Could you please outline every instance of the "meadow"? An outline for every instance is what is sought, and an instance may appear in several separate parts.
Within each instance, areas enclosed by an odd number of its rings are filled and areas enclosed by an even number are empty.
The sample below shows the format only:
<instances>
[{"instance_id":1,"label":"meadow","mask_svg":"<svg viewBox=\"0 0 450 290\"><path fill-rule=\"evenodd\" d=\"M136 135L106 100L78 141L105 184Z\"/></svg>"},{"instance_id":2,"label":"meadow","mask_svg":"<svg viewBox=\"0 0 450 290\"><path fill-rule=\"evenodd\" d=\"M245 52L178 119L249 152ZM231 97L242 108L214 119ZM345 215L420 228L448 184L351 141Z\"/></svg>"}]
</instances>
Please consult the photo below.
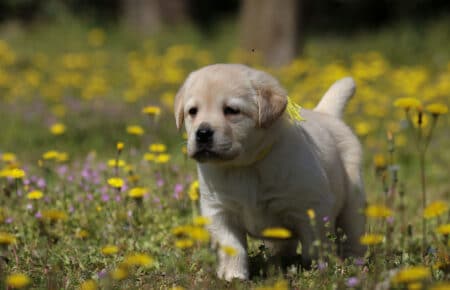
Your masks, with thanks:
<instances>
[{"instance_id":1,"label":"meadow","mask_svg":"<svg viewBox=\"0 0 450 290\"><path fill-rule=\"evenodd\" d=\"M233 28L225 27L212 39L206 39L190 27L148 38L141 38L113 28L96 28L75 21L59 25L42 25L28 29L12 26L0 28L0 261L0 289L53 289L373 289L384 286L393 289L450 289L450 253L449 176L450 146L448 108L450 96L450 26L447 20L439 20L419 28L409 24L400 24L384 30L341 37L332 36L310 37L305 46L305 54L288 65L277 69L263 68L258 52L247 52L236 49ZM322 249L327 259L315 261L311 270L302 270L294 266L283 272L268 262L268 254L262 242L255 240L250 241L251 264L254 275L251 281L220 282L215 276L216 256L209 246L209 235L205 228L209 221L199 215L195 163L186 157L183 132L176 132L172 106L175 94L189 71L215 62L232 62L243 63L267 70L276 76L287 89L291 98L302 107L312 108L331 84L339 78L350 75L357 81L357 93L347 108L345 119L362 141L365 156L364 169L368 205L364 212L368 218L367 232L360 241L369 247L365 258L341 261L331 249ZM220 251L232 256L235 249L223 247ZM311 222L315 222L314 212L309 212Z\"/></svg>"}]
</instances>

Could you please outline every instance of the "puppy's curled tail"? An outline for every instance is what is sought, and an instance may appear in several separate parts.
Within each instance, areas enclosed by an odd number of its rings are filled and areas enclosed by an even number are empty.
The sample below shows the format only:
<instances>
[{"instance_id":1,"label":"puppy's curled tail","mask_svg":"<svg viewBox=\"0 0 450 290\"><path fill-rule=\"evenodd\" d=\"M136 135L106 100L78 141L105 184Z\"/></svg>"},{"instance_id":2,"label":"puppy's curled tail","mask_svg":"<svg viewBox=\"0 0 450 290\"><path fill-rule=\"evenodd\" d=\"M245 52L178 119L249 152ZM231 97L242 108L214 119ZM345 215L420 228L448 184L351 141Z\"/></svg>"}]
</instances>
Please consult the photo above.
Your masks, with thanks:
<instances>
[{"instance_id":1,"label":"puppy's curled tail","mask_svg":"<svg viewBox=\"0 0 450 290\"><path fill-rule=\"evenodd\" d=\"M328 90L324 95L319 103L314 110L315 111L323 113L334 116L334 117L341 118L346 104L353 95L356 89L356 85L352 77L346 77L335 82Z\"/></svg>"}]
</instances>

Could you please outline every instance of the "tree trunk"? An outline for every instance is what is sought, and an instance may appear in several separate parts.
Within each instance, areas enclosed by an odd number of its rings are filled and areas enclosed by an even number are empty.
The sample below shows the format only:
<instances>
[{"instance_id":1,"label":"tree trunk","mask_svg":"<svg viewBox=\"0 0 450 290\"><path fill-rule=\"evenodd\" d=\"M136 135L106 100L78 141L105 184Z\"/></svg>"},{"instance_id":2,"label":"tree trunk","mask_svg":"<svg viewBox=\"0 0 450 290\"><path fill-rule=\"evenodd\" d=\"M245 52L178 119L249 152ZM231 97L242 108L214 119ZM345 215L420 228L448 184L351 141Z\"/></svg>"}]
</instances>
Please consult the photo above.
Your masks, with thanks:
<instances>
[{"instance_id":1,"label":"tree trunk","mask_svg":"<svg viewBox=\"0 0 450 290\"><path fill-rule=\"evenodd\" d=\"M184 22L188 20L187 7L187 1L183 0L122 0L122 6L124 22L129 28L139 33L150 34L158 32L165 25L176 25Z\"/></svg>"},{"instance_id":2,"label":"tree trunk","mask_svg":"<svg viewBox=\"0 0 450 290\"><path fill-rule=\"evenodd\" d=\"M289 63L297 54L301 43L299 35L299 19L301 0L282 0L278 1L272 0L243 0L241 10L241 44L244 49L249 50L254 50L262 55L266 64L270 66L281 66Z\"/></svg>"}]
</instances>

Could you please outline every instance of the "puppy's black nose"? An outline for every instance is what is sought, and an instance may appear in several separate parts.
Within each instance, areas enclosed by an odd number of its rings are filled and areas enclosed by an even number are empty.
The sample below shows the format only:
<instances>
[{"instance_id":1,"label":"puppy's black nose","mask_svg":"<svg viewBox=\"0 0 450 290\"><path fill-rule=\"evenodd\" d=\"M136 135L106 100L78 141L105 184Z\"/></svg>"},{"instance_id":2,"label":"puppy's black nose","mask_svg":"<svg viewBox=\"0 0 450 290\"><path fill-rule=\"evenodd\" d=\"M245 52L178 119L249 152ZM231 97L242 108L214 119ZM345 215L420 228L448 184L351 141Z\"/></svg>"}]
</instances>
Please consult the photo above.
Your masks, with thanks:
<instances>
[{"instance_id":1,"label":"puppy's black nose","mask_svg":"<svg viewBox=\"0 0 450 290\"><path fill-rule=\"evenodd\" d=\"M205 124L201 124L197 130L196 133L196 141L199 143L204 144L211 143L213 139L213 136L214 132L209 125Z\"/></svg>"}]
</instances>

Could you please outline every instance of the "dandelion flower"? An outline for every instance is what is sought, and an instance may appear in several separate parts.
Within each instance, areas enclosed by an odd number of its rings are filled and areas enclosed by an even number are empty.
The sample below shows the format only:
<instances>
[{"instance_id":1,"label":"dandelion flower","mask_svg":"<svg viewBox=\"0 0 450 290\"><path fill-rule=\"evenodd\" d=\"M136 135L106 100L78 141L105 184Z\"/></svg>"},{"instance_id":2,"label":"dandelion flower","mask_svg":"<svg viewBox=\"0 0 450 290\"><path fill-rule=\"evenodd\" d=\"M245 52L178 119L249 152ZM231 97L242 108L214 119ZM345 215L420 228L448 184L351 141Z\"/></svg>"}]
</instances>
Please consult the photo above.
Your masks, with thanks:
<instances>
[{"instance_id":1,"label":"dandelion flower","mask_svg":"<svg viewBox=\"0 0 450 290\"><path fill-rule=\"evenodd\" d=\"M450 223L445 224L441 225L435 230L439 233L445 235L449 235L450 233Z\"/></svg>"},{"instance_id":2,"label":"dandelion flower","mask_svg":"<svg viewBox=\"0 0 450 290\"><path fill-rule=\"evenodd\" d=\"M31 200L37 200L42 198L43 196L43 195L42 191L37 190L33 190L35 191L32 191L27 194L27 198Z\"/></svg>"},{"instance_id":3,"label":"dandelion flower","mask_svg":"<svg viewBox=\"0 0 450 290\"><path fill-rule=\"evenodd\" d=\"M57 210L53 209L51 210L46 210L42 212L42 217L50 221L63 221L67 220L68 217L66 213L60 210Z\"/></svg>"},{"instance_id":4,"label":"dandelion flower","mask_svg":"<svg viewBox=\"0 0 450 290\"><path fill-rule=\"evenodd\" d=\"M127 255L125 258L123 263L126 265L131 266L139 266L148 267L153 265L154 263L154 259L148 255L147 254L137 253L132 253L134 254Z\"/></svg>"},{"instance_id":5,"label":"dandelion flower","mask_svg":"<svg viewBox=\"0 0 450 290\"><path fill-rule=\"evenodd\" d=\"M108 163L107 163L109 167L123 167L127 164L126 163L124 160L118 159L119 160L114 159L112 159L108 160Z\"/></svg>"},{"instance_id":6,"label":"dandelion flower","mask_svg":"<svg viewBox=\"0 0 450 290\"><path fill-rule=\"evenodd\" d=\"M224 245L220 247L221 251L225 253L225 254L229 256L233 256L237 255L237 250L233 247L226 245Z\"/></svg>"},{"instance_id":7,"label":"dandelion flower","mask_svg":"<svg viewBox=\"0 0 450 290\"><path fill-rule=\"evenodd\" d=\"M119 188L119 189L123 187L124 183L123 179L116 177L112 177L107 180L107 182L110 186L115 188Z\"/></svg>"},{"instance_id":8,"label":"dandelion flower","mask_svg":"<svg viewBox=\"0 0 450 290\"><path fill-rule=\"evenodd\" d=\"M307 212L307 214L310 220L314 220L315 218L315 211L312 209L308 209Z\"/></svg>"},{"instance_id":9,"label":"dandelion flower","mask_svg":"<svg viewBox=\"0 0 450 290\"><path fill-rule=\"evenodd\" d=\"M14 153L6 152L2 154L2 160L5 162L11 163L16 161L16 155Z\"/></svg>"},{"instance_id":10,"label":"dandelion flower","mask_svg":"<svg viewBox=\"0 0 450 290\"><path fill-rule=\"evenodd\" d=\"M180 249L184 249L192 247L194 243L192 239L186 238L184 239L177 239L175 242L175 247Z\"/></svg>"},{"instance_id":11,"label":"dandelion flower","mask_svg":"<svg viewBox=\"0 0 450 290\"><path fill-rule=\"evenodd\" d=\"M161 143L154 143L149 146L149 150L154 153L162 153L166 151L167 149L166 145Z\"/></svg>"},{"instance_id":12,"label":"dandelion flower","mask_svg":"<svg viewBox=\"0 0 450 290\"><path fill-rule=\"evenodd\" d=\"M418 281L426 279L431 277L431 273L430 268L423 266L417 266L413 267L409 267L402 269L393 276L392 281L392 282L397 283L409 283Z\"/></svg>"},{"instance_id":13,"label":"dandelion flower","mask_svg":"<svg viewBox=\"0 0 450 290\"><path fill-rule=\"evenodd\" d=\"M159 116L161 112L161 111L160 107L154 106L147 106L142 109L142 113L152 116Z\"/></svg>"},{"instance_id":14,"label":"dandelion flower","mask_svg":"<svg viewBox=\"0 0 450 290\"><path fill-rule=\"evenodd\" d=\"M365 210L365 214L367 217L376 218L384 218L391 217L393 214L392 210L387 207L383 205L379 205L375 204L376 205L369 205Z\"/></svg>"},{"instance_id":15,"label":"dandelion flower","mask_svg":"<svg viewBox=\"0 0 450 290\"><path fill-rule=\"evenodd\" d=\"M66 131L66 126L64 124L60 123L54 123L50 128L50 132L54 135L61 135L65 133Z\"/></svg>"},{"instance_id":16,"label":"dandelion flower","mask_svg":"<svg viewBox=\"0 0 450 290\"><path fill-rule=\"evenodd\" d=\"M292 235L290 231L288 229L280 227L275 227L271 228L266 228L262 233L263 237L269 238L282 239L286 239L291 237Z\"/></svg>"},{"instance_id":17,"label":"dandelion flower","mask_svg":"<svg viewBox=\"0 0 450 290\"><path fill-rule=\"evenodd\" d=\"M119 151L119 152L123 150L124 146L124 143L122 142L117 142L116 147L117 151Z\"/></svg>"},{"instance_id":18,"label":"dandelion flower","mask_svg":"<svg viewBox=\"0 0 450 290\"><path fill-rule=\"evenodd\" d=\"M167 163L170 159L170 155L168 154L161 154L157 155L154 161L154 162L158 164L162 164Z\"/></svg>"},{"instance_id":19,"label":"dandelion flower","mask_svg":"<svg viewBox=\"0 0 450 290\"><path fill-rule=\"evenodd\" d=\"M402 109L408 110L411 108L415 108L417 109L421 107L421 103L418 99L407 97L403 98L400 98L395 101L394 104L395 107L404 108Z\"/></svg>"},{"instance_id":20,"label":"dandelion flower","mask_svg":"<svg viewBox=\"0 0 450 290\"><path fill-rule=\"evenodd\" d=\"M132 187L128 193L128 196L132 198L141 198L145 195L147 194L147 189L142 187L134 187L133 189Z\"/></svg>"},{"instance_id":21,"label":"dandelion flower","mask_svg":"<svg viewBox=\"0 0 450 290\"><path fill-rule=\"evenodd\" d=\"M195 240L202 242L206 242L209 241L210 236L208 232L208 231L201 227L195 226L196 227L192 227L188 233L189 236Z\"/></svg>"},{"instance_id":22,"label":"dandelion flower","mask_svg":"<svg viewBox=\"0 0 450 290\"><path fill-rule=\"evenodd\" d=\"M16 237L14 235L4 232L0 232L0 245L8 245L15 244L16 242Z\"/></svg>"},{"instance_id":23,"label":"dandelion flower","mask_svg":"<svg viewBox=\"0 0 450 290\"><path fill-rule=\"evenodd\" d=\"M360 136L365 136L369 134L372 129L372 126L367 122L358 122L355 127L355 132Z\"/></svg>"},{"instance_id":24,"label":"dandelion flower","mask_svg":"<svg viewBox=\"0 0 450 290\"><path fill-rule=\"evenodd\" d=\"M386 168L387 164L387 162L385 156L382 154L376 154L373 158L373 163L375 167L375 168L379 169Z\"/></svg>"},{"instance_id":25,"label":"dandelion flower","mask_svg":"<svg viewBox=\"0 0 450 290\"><path fill-rule=\"evenodd\" d=\"M6 174L6 177L17 179L22 179L26 175L24 170L17 168L12 168L14 169L7 170L5 176Z\"/></svg>"},{"instance_id":26,"label":"dandelion flower","mask_svg":"<svg viewBox=\"0 0 450 290\"><path fill-rule=\"evenodd\" d=\"M46 160L57 159L59 155L59 152L55 150L49 150L51 151L46 151L42 156L43 159Z\"/></svg>"},{"instance_id":27,"label":"dandelion flower","mask_svg":"<svg viewBox=\"0 0 450 290\"><path fill-rule=\"evenodd\" d=\"M423 214L424 218L428 219L436 217L443 214L444 213L449 210L448 204L447 202L438 200L431 203L424 209L424 213Z\"/></svg>"},{"instance_id":28,"label":"dandelion flower","mask_svg":"<svg viewBox=\"0 0 450 290\"><path fill-rule=\"evenodd\" d=\"M30 279L27 275L20 273L13 273L15 274L8 275L6 278L6 283L9 287L14 288L23 288L30 284Z\"/></svg>"},{"instance_id":29,"label":"dandelion flower","mask_svg":"<svg viewBox=\"0 0 450 290\"><path fill-rule=\"evenodd\" d=\"M194 226L195 225L199 226L203 226L207 225L211 223L211 219L207 217L203 216L198 216L193 219Z\"/></svg>"},{"instance_id":30,"label":"dandelion flower","mask_svg":"<svg viewBox=\"0 0 450 290\"><path fill-rule=\"evenodd\" d=\"M89 232L85 230L81 229L77 229L77 231L75 233L75 237L79 239L84 239L88 237L89 236Z\"/></svg>"},{"instance_id":31,"label":"dandelion flower","mask_svg":"<svg viewBox=\"0 0 450 290\"><path fill-rule=\"evenodd\" d=\"M119 252L119 248L117 246L113 245L107 245L103 247L102 247L101 251L103 255L114 255L118 253Z\"/></svg>"},{"instance_id":32,"label":"dandelion flower","mask_svg":"<svg viewBox=\"0 0 450 290\"><path fill-rule=\"evenodd\" d=\"M363 245L369 246L376 245L382 243L384 236L379 234L366 234L360 237L360 243Z\"/></svg>"},{"instance_id":33,"label":"dandelion flower","mask_svg":"<svg viewBox=\"0 0 450 290\"><path fill-rule=\"evenodd\" d=\"M156 156L155 154L151 153L145 153L143 158L145 159L143 160L150 161L154 161Z\"/></svg>"},{"instance_id":34,"label":"dandelion flower","mask_svg":"<svg viewBox=\"0 0 450 290\"><path fill-rule=\"evenodd\" d=\"M120 267L113 269L110 274L113 279L116 280L122 280L128 277L129 274L127 269L123 267Z\"/></svg>"},{"instance_id":35,"label":"dandelion flower","mask_svg":"<svg viewBox=\"0 0 450 290\"><path fill-rule=\"evenodd\" d=\"M437 116L438 115L448 114L448 109L447 105L440 103L434 103L425 107L426 111L427 111L433 115Z\"/></svg>"},{"instance_id":36,"label":"dandelion flower","mask_svg":"<svg viewBox=\"0 0 450 290\"><path fill-rule=\"evenodd\" d=\"M98 288L97 284L94 280L90 279L83 282L80 286L80 290L97 290Z\"/></svg>"},{"instance_id":37,"label":"dandelion flower","mask_svg":"<svg viewBox=\"0 0 450 290\"><path fill-rule=\"evenodd\" d=\"M198 180L195 180L195 181L191 183L188 193L189 198L193 201L194 201L198 200L199 196L199 184Z\"/></svg>"},{"instance_id":38,"label":"dandelion flower","mask_svg":"<svg viewBox=\"0 0 450 290\"><path fill-rule=\"evenodd\" d=\"M133 135L142 136L144 134L144 130L141 126L137 125L131 125L126 128L127 133Z\"/></svg>"}]
</instances>

